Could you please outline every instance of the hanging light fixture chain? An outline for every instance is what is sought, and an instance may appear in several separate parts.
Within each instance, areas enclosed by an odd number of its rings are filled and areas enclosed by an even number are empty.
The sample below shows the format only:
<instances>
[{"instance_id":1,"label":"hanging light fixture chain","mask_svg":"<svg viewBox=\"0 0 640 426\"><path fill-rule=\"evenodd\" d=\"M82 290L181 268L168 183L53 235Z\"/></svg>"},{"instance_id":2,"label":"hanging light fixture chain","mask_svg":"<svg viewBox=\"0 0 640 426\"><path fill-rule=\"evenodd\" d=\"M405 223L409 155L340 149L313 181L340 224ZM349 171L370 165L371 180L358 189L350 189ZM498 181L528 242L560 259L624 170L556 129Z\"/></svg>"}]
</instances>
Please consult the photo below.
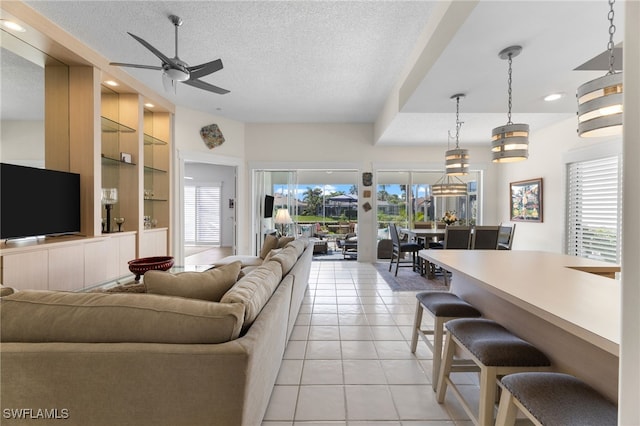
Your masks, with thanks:
<instances>
[{"instance_id":1,"label":"hanging light fixture chain","mask_svg":"<svg viewBox=\"0 0 640 426\"><path fill-rule=\"evenodd\" d=\"M609 70L608 74L615 74L614 65L614 43L613 39L616 29L615 25L613 23L615 13L613 8L614 6L615 0L609 0L610 10L608 14L609 26L609 41L607 47L609 51Z\"/></svg>"},{"instance_id":2,"label":"hanging light fixture chain","mask_svg":"<svg viewBox=\"0 0 640 426\"><path fill-rule=\"evenodd\" d=\"M512 55L511 52L508 56L508 120L507 125L509 125L513 124L511 117L512 103Z\"/></svg>"},{"instance_id":3,"label":"hanging light fixture chain","mask_svg":"<svg viewBox=\"0 0 640 426\"><path fill-rule=\"evenodd\" d=\"M459 121L459 114L460 96L456 96L456 134L455 138L456 142L456 149L460 148L459 147L459 137L460 129L463 123Z\"/></svg>"}]
</instances>

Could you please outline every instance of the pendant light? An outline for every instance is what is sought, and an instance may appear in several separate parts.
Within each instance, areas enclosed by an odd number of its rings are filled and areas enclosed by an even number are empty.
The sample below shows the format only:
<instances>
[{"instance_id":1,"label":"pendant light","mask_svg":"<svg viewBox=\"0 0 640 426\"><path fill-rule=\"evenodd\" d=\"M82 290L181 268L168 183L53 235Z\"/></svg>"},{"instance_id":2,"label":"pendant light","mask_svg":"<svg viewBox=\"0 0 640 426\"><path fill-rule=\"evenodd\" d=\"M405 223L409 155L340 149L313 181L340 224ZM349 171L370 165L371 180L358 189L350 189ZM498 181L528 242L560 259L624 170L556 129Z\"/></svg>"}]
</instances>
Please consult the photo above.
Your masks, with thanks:
<instances>
[{"instance_id":1,"label":"pendant light","mask_svg":"<svg viewBox=\"0 0 640 426\"><path fill-rule=\"evenodd\" d=\"M452 197L467 196L467 184L463 182L457 177L451 177L445 174L434 184L431 186L432 192L431 192L434 197Z\"/></svg>"},{"instance_id":2,"label":"pendant light","mask_svg":"<svg viewBox=\"0 0 640 426\"><path fill-rule=\"evenodd\" d=\"M450 98L456 100L456 131L455 140L456 144L455 149L447 150L445 156L445 171L448 176L454 176L467 175L469 172L469 153L467 149L461 149L459 146L459 137L460 129L463 123L464 122L459 121L459 111L460 99L464 98L465 94L455 94Z\"/></svg>"},{"instance_id":3,"label":"pendant light","mask_svg":"<svg viewBox=\"0 0 640 426\"><path fill-rule=\"evenodd\" d=\"M504 49L499 53L499 57L508 61L509 66L508 71L508 120L506 125L500 126L493 129L492 134L492 161L499 163L522 161L528 158L528 148L529 124L514 124L511 120L512 96L512 59L520 54L522 50L522 46L511 46Z\"/></svg>"},{"instance_id":4,"label":"pendant light","mask_svg":"<svg viewBox=\"0 0 640 426\"><path fill-rule=\"evenodd\" d=\"M610 10L608 14L609 26L609 40L608 44L609 56L609 72L604 76L590 81L580 86L577 91L578 111L578 134L582 137L588 137L609 136L617 134L622 130L623 114L623 73L614 71L614 45L613 38L616 28L613 23L614 15L614 7L615 0L609 0Z\"/></svg>"}]
</instances>

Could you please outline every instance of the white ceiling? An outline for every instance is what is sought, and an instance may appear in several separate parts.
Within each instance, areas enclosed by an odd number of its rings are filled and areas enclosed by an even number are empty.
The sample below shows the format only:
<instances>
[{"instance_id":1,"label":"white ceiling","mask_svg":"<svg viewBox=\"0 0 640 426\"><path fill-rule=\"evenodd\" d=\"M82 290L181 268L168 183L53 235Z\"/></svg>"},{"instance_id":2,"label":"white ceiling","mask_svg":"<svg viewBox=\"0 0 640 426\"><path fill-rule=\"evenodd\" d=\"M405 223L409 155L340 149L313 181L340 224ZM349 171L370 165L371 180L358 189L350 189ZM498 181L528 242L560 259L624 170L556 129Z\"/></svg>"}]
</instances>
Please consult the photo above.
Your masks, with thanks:
<instances>
[{"instance_id":1,"label":"white ceiling","mask_svg":"<svg viewBox=\"0 0 640 426\"><path fill-rule=\"evenodd\" d=\"M459 1L451 2L431 1L56 1L26 1L31 6L111 61L159 65L159 60L126 33L130 31L170 56L174 56L174 32L168 14L180 15L184 21L179 33L179 57L191 66L221 57L225 68L202 79L232 92L221 96L180 84L176 94L164 92L159 71L126 69L131 75L178 105L245 122L344 122L373 123L391 106L391 119L383 123L377 143L411 145L447 142L447 130L455 130L455 103L448 99L455 93L467 94L460 107L460 118L464 123L460 136L461 144L488 143L492 128L507 122L507 62L498 58L498 52L509 45L523 45L523 52L513 60L513 121L530 123L532 130L575 114L575 88L605 72L573 70L606 49L608 38L607 1ZM622 40L623 1L616 4L616 44ZM567 96L554 104L541 99L550 92L564 92Z\"/></svg>"}]
</instances>

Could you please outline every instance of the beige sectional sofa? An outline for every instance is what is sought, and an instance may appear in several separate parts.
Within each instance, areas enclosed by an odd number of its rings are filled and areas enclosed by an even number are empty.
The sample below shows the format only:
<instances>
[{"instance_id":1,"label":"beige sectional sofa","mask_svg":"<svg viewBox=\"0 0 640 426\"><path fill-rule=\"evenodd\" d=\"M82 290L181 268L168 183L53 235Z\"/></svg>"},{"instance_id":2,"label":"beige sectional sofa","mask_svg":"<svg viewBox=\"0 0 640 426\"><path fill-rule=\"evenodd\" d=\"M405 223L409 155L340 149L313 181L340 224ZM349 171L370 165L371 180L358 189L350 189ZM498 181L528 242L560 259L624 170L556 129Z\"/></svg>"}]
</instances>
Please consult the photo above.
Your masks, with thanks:
<instances>
[{"instance_id":1,"label":"beige sectional sofa","mask_svg":"<svg viewBox=\"0 0 640 426\"><path fill-rule=\"evenodd\" d=\"M58 423L54 418L65 418L60 424L77 425L174 425L259 426L264 416L286 346L308 284L313 248L305 239L298 239L270 255L223 294L219 302L168 295L125 293L73 293L27 290L9 294L10 290L3 288L0 306L1 336L1 424L9 425Z\"/></svg>"}]
</instances>

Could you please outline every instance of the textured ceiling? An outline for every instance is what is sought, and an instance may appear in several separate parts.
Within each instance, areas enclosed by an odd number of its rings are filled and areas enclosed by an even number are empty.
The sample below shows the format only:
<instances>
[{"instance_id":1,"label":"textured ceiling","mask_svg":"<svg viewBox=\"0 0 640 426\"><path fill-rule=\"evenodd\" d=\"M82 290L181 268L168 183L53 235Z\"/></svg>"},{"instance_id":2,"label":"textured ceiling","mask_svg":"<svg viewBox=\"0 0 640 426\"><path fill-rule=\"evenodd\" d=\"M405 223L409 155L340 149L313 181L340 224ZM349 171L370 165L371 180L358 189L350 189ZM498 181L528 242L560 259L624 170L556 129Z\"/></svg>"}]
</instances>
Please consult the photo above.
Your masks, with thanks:
<instances>
[{"instance_id":1,"label":"textured ceiling","mask_svg":"<svg viewBox=\"0 0 640 426\"><path fill-rule=\"evenodd\" d=\"M77 1L36 1L26 3L111 61L159 65L157 58L126 33L136 34L169 56L174 56L174 32L168 14L180 15L184 22L179 31L179 57L191 65L222 58L224 69L202 79L232 92L223 96L179 84L176 94L164 92L159 71L126 69L129 73L176 104L245 122L357 122L374 123L386 107L393 115L378 131L376 143L394 145L446 144L448 131L455 129L455 103L448 98L455 93L467 94L461 105L461 144L488 144L491 128L506 123L507 91L507 62L498 58L498 51L513 44L523 45L523 52L513 60L513 121L527 122L535 129L575 115L575 89L581 84L604 73L600 71L578 71L574 69L606 50L609 6L606 1L404 1ZM616 44L622 40L624 1L616 5ZM541 101L550 92L563 92L566 96L555 104ZM467 10L466 14L448 13L455 8ZM398 102L384 103L396 96Z\"/></svg>"}]
</instances>

